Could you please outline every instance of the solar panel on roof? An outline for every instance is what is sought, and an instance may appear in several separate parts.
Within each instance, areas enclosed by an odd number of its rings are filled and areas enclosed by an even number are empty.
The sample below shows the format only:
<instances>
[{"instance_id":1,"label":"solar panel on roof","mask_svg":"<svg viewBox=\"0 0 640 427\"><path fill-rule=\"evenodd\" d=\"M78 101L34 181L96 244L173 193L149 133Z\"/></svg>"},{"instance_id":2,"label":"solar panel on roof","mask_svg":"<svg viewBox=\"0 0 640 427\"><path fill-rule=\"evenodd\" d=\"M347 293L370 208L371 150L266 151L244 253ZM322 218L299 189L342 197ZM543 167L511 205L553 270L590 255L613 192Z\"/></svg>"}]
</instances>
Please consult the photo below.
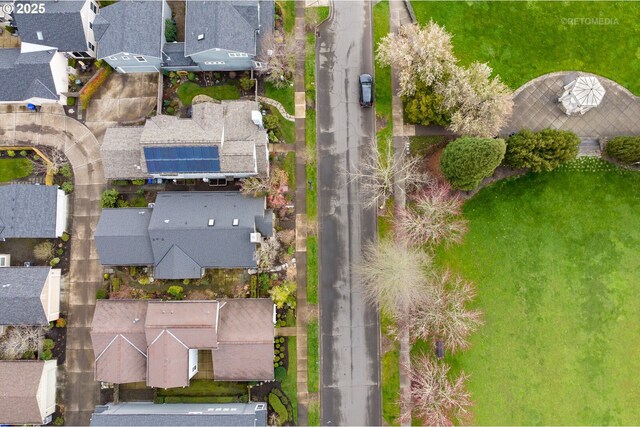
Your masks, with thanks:
<instances>
[{"instance_id":1,"label":"solar panel on roof","mask_svg":"<svg viewBox=\"0 0 640 427\"><path fill-rule=\"evenodd\" d=\"M207 172L209 173L220 172L220 164L218 147L214 146L186 146L184 147L144 147L144 153L146 160L147 168L150 173L192 173Z\"/></svg>"}]
</instances>

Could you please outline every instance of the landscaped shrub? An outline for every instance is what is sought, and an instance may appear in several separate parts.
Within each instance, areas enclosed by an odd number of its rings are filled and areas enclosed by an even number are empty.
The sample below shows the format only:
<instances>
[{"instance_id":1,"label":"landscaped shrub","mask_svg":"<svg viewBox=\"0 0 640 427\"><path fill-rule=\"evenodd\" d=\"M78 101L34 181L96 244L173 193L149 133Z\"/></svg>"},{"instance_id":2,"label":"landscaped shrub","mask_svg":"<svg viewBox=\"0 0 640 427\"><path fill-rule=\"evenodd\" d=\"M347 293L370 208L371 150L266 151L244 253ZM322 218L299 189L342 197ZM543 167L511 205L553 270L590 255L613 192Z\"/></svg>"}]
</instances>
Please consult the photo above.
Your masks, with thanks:
<instances>
[{"instance_id":1,"label":"landscaped shrub","mask_svg":"<svg viewBox=\"0 0 640 427\"><path fill-rule=\"evenodd\" d=\"M139 284L144 286L149 284L150 282L150 281L149 277L143 276L138 279L138 282Z\"/></svg>"},{"instance_id":2,"label":"landscaped shrub","mask_svg":"<svg viewBox=\"0 0 640 427\"><path fill-rule=\"evenodd\" d=\"M539 132L535 132L525 129L507 138L507 147L504 162L508 166L516 168L529 168L536 172L553 170L562 163L575 158L578 153L578 148L580 141L577 135L572 132L553 129L545 129Z\"/></svg>"},{"instance_id":3,"label":"landscaped shrub","mask_svg":"<svg viewBox=\"0 0 640 427\"><path fill-rule=\"evenodd\" d=\"M188 80L190 81L194 81L196 76L195 75L193 72L189 72L187 76Z\"/></svg>"},{"instance_id":4,"label":"landscaped shrub","mask_svg":"<svg viewBox=\"0 0 640 427\"><path fill-rule=\"evenodd\" d=\"M61 417L56 417L53 423L56 426L63 426L64 424L64 419Z\"/></svg>"},{"instance_id":5,"label":"landscaped shrub","mask_svg":"<svg viewBox=\"0 0 640 427\"><path fill-rule=\"evenodd\" d=\"M264 125L267 130L273 130L277 129L279 123L278 119L275 115L271 114L268 114L264 116Z\"/></svg>"},{"instance_id":6,"label":"landscaped shrub","mask_svg":"<svg viewBox=\"0 0 640 427\"><path fill-rule=\"evenodd\" d=\"M21 155L19 156L26 157L27 155L27 151L25 150L21 150L19 154Z\"/></svg>"},{"instance_id":7,"label":"landscaped shrub","mask_svg":"<svg viewBox=\"0 0 640 427\"><path fill-rule=\"evenodd\" d=\"M125 208L130 207L130 205L128 201L123 199L118 199L117 202L117 207L120 208Z\"/></svg>"},{"instance_id":8,"label":"landscaped shrub","mask_svg":"<svg viewBox=\"0 0 640 427\"><path fill-rule=\"evenodd\" d=\"M275 380L281 382L286 378L287 373L285 368L283 367L279 367L275 368Z\"/></svg>"},{"instance_id":9,"label":"landscaped shrub","mask_svg":"<svg viewBox=\"0 0 640 427\"><path fill-rule=\"evenodd\" d=\"M179 300L183 299L184 295L183 294L183 289L181 286L173 285L174 286L170 286L167 290L167 293L171 295L176 299Z\"/></svg>"},{"instance_id":10,"label":"landscaped shrub","mask_svg":"<svg viewBox=\"0 0 640 427\"><path fill-rule=\"evenodd\" d=\"M8 156L11 157L15 157L16 155L15 151L11 150L8 150L7 153Z\"/></svg>"},{"instance_id":11,"label":"landscaped shrub","mask_svg":"<svg viewBox=\"0 0 640 427\"><path fill-rule=\"evenodd\" d=\"M166 110L166 114L171 115L173 115L175 113L175 109L172 107L168 107Z\"/></svg>"},{"instance_id":12,"label":"landscaped shrub","mask_svg":"<svg viewBox=\"0 0 640 427\"><path fill-rule=\"evenodd\" d=\"M63 232L62 236L60 237L63 242L65 242L69 241L70 237L70 236L67 232Z\"/></svg>"},{"instance_id":13,"label":"landscaped shrub","mask_svg":"<svg viewBox=\"0 0 640 427\"><path fill-rule=\"evenodd\" d=\"M113 277L111 281L111 285L113 292L117 292L119 291L121 282L119 278L117 277Z\"/></svg>"},{"instance_id":14,"label":"landscaped shrub","mask_svg":"<svg viewBox=\"0 0 640 427\"><path fill-rule=\"evenodd\" d=\"M166 19L165 22L165 36L166 42L171 43L176 41L177 39L177 27L175 23L170 19Z\"/></svg>"},{"instance_id":15,"label":"landscaped shrub","mask_svg":"<svg viewBox=\"0 0 640 427\"><path fill-rule=\"evenodd\" d=\"M72 175L72 169L69 163L65 163L58 168L58 174L66 178L70 178Z\"/></svg>"},{"instance_id":16,"label":"landscaped shrub","mask_svg":"<svg viewBox=\"0 0 640 427\"><path fill-rule=\"evenodd\" d=\"M424 89L421 91L417 91L411 96L407 96L403 97L403 103L405 112L410 122L421 124L425 126L434 125L446 126L450 124L449 114L443 104L443 96L435 93L429 89Z\"/></svg>"},{"instance_id":17,"label":"landscaped shrub","mask_svg":"<svg viewBox=\"0 0 640 427\"><path fill-rule=\"evenodd\" d=\"M89 81L82 89L79 96L80 104L83 109L86 109L91 98L106 80L113 70L110 66L107 65L99 69L97 77ZM100 60L96 62L96 66L100 67L103 64L99 65Z\"/></svg>"},{"instance_id":18,"label":"landscaped shrub","mask_svg":"<svg viewBox=\"0 0 640 427\"><path fill-rule=\"evenodd\" d=\"M64 318L61 317L56 320L55 325L58 328L63 328L66 326L67 322L65 318Z\"/></svg>"},{"instance_id":19,"label":"landscaped shrub","mask_svg":"<svg viewBox=\"0 0 640 427\"><path fill-rule=\"evenodd\" d=\"M50 266L53 267L54 267L60 263L60 258L58 257L54 257L49 263Z\"/></svg>"},{"instance_id":20,"label":"landscaped shrub","mask_svg":"<svg viewBox=\"0 0 640 427\"><path fill-rule=\"evenodd\" d=\"M48 241L44 242L40 243L35 246L33 252L35 259L41 261L45 261L53 257L54 253L54 244Z\"/></svg>"},{"instance_id":21,"label":"landscaped shrub","mask_svg":"<svg viewBox=\"0 0 640 427\"><path fill-rule=\"evenodd\" d=\"M484 178L492 175L497 166L502 162L506 149L506 143L501 139L462 137L448 144L444 150L441 159L441 170L452 187L463 190L471 190L477 187Z\"/></svg>"},{"instance_id":22,"label":"landscaped shrub","mask_svg":"<svg viewBox=\"0 0 640 427\"><path fill-rule=\"evenodd\" d=\"M68 58L68 66L75 68L77 61L75 58Z\"/></svg>"},{"instance_id":23,"label":"landscaped shrub","mask_svg":"<svg viewBox=\"0 0 640 427\"><path fill-rule=\"evenodd\" d=\"M107 290L103 288L99 288L96 292L96 299L107 299L108 295L108 294Z\"/></svg>"},{"instance_id":24,"label":"landscaped shrub","mask_svg":"<svg viewBox=\"0 0 640 427\"><path fill-rule=\"evenodd\" d=\"M59 257L63 255L64 254L64 250L62 248L58 248L56 251L56 255Z\"/></svg>"},{"instance_id":25,"label":"landscaped shrub","mask_svg":"<svg viewBox=\"0 0 640 427\"><path fill-rule=\"evenodd\" d=\"M272 299L278 308L282 308L286 304L292 307L296 306L295 305L295 301L296 281L286 281L279 285L269 290L269 294L271 295ZM282 326L286 325L286 321L280 321L284 324Z\"/></svg>"},{"instance_id":26,"label":"landscaped shrub","mask_svg":"<svg viewBox=\"0 0 640 427\"><path fill-rule=\"evenodd\" d=\"M101 208L115 208L118 200L119 194L118 190L114 189L108 189L103 192L101 196Z\"/></svg>"},{"instance_id":27,"label":"landscaped shrub","mask_svg":"<svg viewBox=\"0 0 640 427\"><path fill-rule=\"evenodd\" d=\"M239 81L240 87L242 91L246 92L254 88L255 84L255 80L248 77L241 77Z\"/></svg>"},{"instance_id":28,"label":"landscaped shrub","mask_svg":"<svg viewBox=\"0 0 640 427\"><path fill-rule=\"evenodd\" d=\"M40 359L45 361L48 360L52 359L53 355L51 350L47 349L39 353Z\"/></svg>"},{"instance_id":29,"label":"landscaped shrub","mask_svg":"<svg viewBox=\"0 0 640 427\"><path fill-rule=\"evenodd\" d=\"M43 349L46 350L50 350L54 348L55 344L55 342L51 339L47 338L43 340Z\"/></svg>"},{"instance_id":30,"label":"landscaped shrub","mask_svg":"<svg viewBox=\"0 0 640 427\"><path fill-rule=\"evenodd\" d=\"M68 106L75 106L76 104L76 98L74 97L67 97L66 104Z\"/></svg>"},{"instance_id":31,"label":"landscaped shrub","mask_svg":"<svg viewBox=\"0 0 640 427\"><path fill-rule=\"evenodd\" d=\"M272 392L269 394L268 399L269 403L273 409L276 414L278 415L279 421L282 424L286 423L289 419L289 415L286 408L283 404L278 396Z\"/></svg>"},{"instance_id":32,"label":"landscaped shrub","mask_svg":"<svg viewBox=\"0 0 640 427\"><path fill-rule=\"evenodd\" d=\"M631 164L640 162L640 136L620 136L612 139L607 143L605 150L607 155L625 164Z\"/></svg>"},{"instance_id":33,"label":"landscaped shrub","mask_svg":"<svg viewBox=\"0 0 640 427\"><path fill-rule=\"evenodd\" d=\"M74 191L74 186L72 182L67 181L63 183L60 188L67 194L69 194Z\"/></svg>"}]
</instances>

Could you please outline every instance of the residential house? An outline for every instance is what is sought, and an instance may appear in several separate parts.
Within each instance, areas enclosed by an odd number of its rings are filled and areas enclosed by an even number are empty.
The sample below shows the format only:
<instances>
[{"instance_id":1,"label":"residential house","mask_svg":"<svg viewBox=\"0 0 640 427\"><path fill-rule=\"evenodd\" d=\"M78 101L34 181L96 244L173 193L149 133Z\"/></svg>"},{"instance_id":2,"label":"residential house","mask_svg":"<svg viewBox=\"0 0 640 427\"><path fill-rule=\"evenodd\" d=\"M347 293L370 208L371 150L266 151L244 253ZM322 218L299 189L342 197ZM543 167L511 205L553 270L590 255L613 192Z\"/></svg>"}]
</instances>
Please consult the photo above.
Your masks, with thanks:
<instances>
[{"instance_id":1,"label":"residential house","mask_svg":"<svg viewBox=\"0 0 640 427\"><path fill-rule=\"evenodd\" d=\"M4 361L0 362L0 424L14 424L19 425L23 424L42 425L49 423L55 410L56 401L57 369L57 360L41 361Z\"/></svg>"},{"instance_id":2,"label":"residential house","mask_svg":"<svg viewBox=\"0 0 640 427\"><path fill-rule=\"evenodd\" d=\"M267 406L265 402L215 404L209 403L165 404L160 405L149 402L127 402L116 404L112 403L105 405L97 406L91 418L90 425L95 426L233 426L267 426Z\"/></svg>"},{"instance_id":3,"label":"residential house","mask_svg":"<svg viewBox=\"0 0 640 427\"><path fill-rule=\"evenodd\" d=\"M242 299L207 301L102 300L97 301L92 325L91 334L95 357L95 377L97 381L115 383L144 382L151 387L168 388L188 386L191 378L198 372L198 350L210 350L212 355L214 380L227 381L247 381L270 380L274 378L273 359L273 348L275 307L270 299Z\"/></svg>"},{"instance_id":4,"label":"residential house","mask_svg":"<svg viewBox=\"0 0 640 427\"><path fill-rule=\"evenodd\" d=\"M48 326L50 322L58 320L60 312L60 292L61 270L45 266L33 267L8 267L0 268L0 334L5 326Z\"/></svg>"},{"instance_id":5,"label":"residential house","mask_svg":"<svg viewBox=\"0 0 640 427\"><path fill-rule=\"evenodd\" d=\"M99 10L98 1L90 0L40 0L36 1L15 1L13 17L20 36L22 53L34 52L46 50L56 50L78 59L96 57L96 43L93 28L93 24Z\"/></svg>"},{"instance_id":6,"label":"residential house","mask_svg":"<svg viewBox=\"0 0 640 427\"><path fill-rule=\"evenodd\" d=\"M66 103L66 98L63 94L68 88L67 60L62 53L51 50L26 53L21 54L19 48L0 49L0 102L13 104L18 103L22 104L29 103L40 105L44 103Z\"/></svg>"},{"instance_id":7,"label":"residential house","mask_svg":"<svg viewBox=\"0 0 640 427\"><path fill-rule=\"evenodd\" d=\"M58 187L52 186L21 184L13 184L0 187L0 240L15 238L54 238L62 236L66 229L67 223L68 196Z\"/></svg>"},{"instance_id":8,"label":"residential house","mask_svg":"<svg viewBox=\"0 0 640 427\"><path fill-rule=\"evenodd\" d=\"M263 40L272 34L274 22L274 0L187 0L185 15L185 41L178 43L168 43L164 45L163 68L167 70L214 71L248 70L262 67L257 60Z\"/></svg>"},{"instance_id":9,"label":"residential house","mask_svg":"<svg viewBox=\"0 0 640 427\"><path fill-rule=\"evenodd\" d=\"M256 246L262 242L262 237L273 235L273 212L266 209L265 197L256 198L244 196L237 192L160 192L152 208L120 208L103 210L94 235L101 264L107 266L154 266L154 278L169 279L201 278L206 268L256 268Z\"/></svg>"},{"instance_id":10,"label":"residential house","mask_svg":"<svg viewBox=\"0 0 640 427\"><path fill-rule=\"evenodd\" d=\"M97 57L104 60L118 72L122 73L143 72L159 72L162 61L162 47L165 42L164 27L165 20L171 18L171 11L166 1L128 0L122 0L101 9L93 24L93 29L97 43Z\"/></svg>"},{"instance_id":11,"label":"residential house","mask_svg":"<svg viewBox=\"0 0 640 427\"><path fill-rule=\"evenodd\" d=\"M231 180L253 176L266 176L269 172L268 136L262 125L262 119L258 103L254 101L243 100L239 101L205 102L192 105L192 118L179 118L174 116L160 115L149 118L144 126L107 128L101 149L106 179L138 179L145 178L180 179Z\"/></svg>"}]
</instances>

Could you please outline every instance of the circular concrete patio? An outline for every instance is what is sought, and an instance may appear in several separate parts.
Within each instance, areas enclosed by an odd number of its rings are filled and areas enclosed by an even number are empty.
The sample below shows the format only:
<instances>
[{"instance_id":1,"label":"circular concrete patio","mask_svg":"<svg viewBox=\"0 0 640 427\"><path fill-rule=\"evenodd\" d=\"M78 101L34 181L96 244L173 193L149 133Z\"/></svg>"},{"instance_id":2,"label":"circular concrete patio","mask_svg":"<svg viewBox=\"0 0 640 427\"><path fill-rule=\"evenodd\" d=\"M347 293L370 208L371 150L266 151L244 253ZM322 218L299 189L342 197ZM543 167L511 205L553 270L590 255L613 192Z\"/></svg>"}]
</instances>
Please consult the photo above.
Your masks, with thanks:
<instances>
[{"instance_id":1,"label":"circular concrete patio","mask_svg":"<svg viewBox=\"0 0 640 427\"><path fill-rule=\"evenodd\" d=\"M530 81L515 91L513 112L510 120L500 133L505 135L526 128L534 131L549 128L572 131L582 138L589 138L610 137L620 135L640 135L640 99L625 88L613 81L600 76L587 73L566 71L547 74ZM593 76L598 78L606 92L600 105L581 116L567 116L561 109L558 103L558 98L563 94L563 86L568 83L571 75L576 76Z\"/></svg>"}]
</instances>

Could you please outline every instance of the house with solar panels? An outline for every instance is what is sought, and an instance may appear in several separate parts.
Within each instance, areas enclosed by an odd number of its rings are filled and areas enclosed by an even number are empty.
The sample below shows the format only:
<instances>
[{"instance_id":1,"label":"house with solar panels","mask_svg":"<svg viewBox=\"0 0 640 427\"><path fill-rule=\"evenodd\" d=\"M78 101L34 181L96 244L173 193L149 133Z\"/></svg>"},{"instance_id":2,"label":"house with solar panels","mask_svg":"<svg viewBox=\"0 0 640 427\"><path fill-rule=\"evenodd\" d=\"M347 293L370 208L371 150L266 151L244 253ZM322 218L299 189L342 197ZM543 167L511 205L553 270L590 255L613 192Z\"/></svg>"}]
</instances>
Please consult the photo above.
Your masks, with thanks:
<instances>
[{"instance_id":1,"label":"house with solar panels","mask_svg":"<svg viewBox=\"0 0 640 427\"><path fill-rule=\"evenodd\" d=\"M200 179L207 181L215 179L228 181L255 176L268 176L269 169L268 136L262 124L262 116L257 102L246 100L195 103L192 107L192 116L188 118L179 118L175 116L160 115L149 118L143 126L107 128L101 149L106 179Z\"/></svg>"}]
</instances>

